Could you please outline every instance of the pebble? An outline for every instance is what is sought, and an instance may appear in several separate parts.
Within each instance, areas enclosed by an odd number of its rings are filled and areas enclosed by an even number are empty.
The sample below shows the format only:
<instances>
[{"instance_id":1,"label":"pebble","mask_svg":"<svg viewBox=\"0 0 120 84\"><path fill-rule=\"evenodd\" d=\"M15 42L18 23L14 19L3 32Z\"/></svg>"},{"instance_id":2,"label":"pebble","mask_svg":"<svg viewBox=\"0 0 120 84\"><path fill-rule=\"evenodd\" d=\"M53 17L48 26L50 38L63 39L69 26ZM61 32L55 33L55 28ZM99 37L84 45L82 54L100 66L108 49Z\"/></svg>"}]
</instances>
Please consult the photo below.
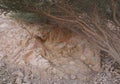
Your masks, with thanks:
<instances>
[{"instance_id":1,"label":"pebble","mask_svg":"<svg viewBox=\"0 0 120 84\"><path fill-rule=\"evenodd\" d=\"M6 79L4 78L1 80L6 81Z\"/></svg>"},{"instance_id":2,"label":"pebble","mask_svg":"<svg viewBox=\"0 0 120 84\"><path fill-rule=\"evenodd\" d=\"M25 76L24 78L24 82L28 84L29 82L30 84L30 77L29 76Z\"/></svg>"},{"instance_id":3,"label":"pebble","mask_svg":"<svg viewBox=\"0 0 120 84\"><path fill-rule=\"evenodd\" d=\"M77 78L75 75L71 75L71 79L74 80Z\"/></svg>"},{"instance_id":4,"label":"pebble","mask_svg":"<svg viewBox=\"0 0 120 84\"><path fill-rule=\"evenodd\" d=\"M55 81L54 84L57 84Z\"/></svg>"},{"instance_id":5,"label":"pebble","mask_svg":"<svg viewBox=\"0 0 120 84\"><path fill-rule=\"evenodd\" d=\"M22 84L22 79L18 77L15 82L17 84Z\"/></svg>"},{"instance_id":6,"label":"pebble","mask_svg":"<svg viewBox=\"0 0 120 84\"><path fill-rule=\"evenodd\" d=\"M64 78L60 76L59 79L62 80Z\"/></svg>"},{"instance_id":7,"label":"pebble","mask_svg":"<svg viewBox=\"0 0 120 84\"><path fill-rule=\"evenodd\" d=\"M20 76L18 77L23 77L24 75L21 71L17 71L12 73L14 75Z\"/></svg>"},{"instance_id":8,"label":"pebble","mask_svg":"<svg viewBox=\"0 0 120 84\"><path fill-rule=\"evenodd\" d=\"M57 72L57 71L54 67L52 71L52 72L56 74Z\"/></svg>"},{"instance_id":9,"label":"pebble","mask_svg":"<svg viewBox=\"0 0 120 84\"><path fill-rule=\"evenodd\" d=\"M3 63L4 62L0 63L0 67L4 67L6 65Z\"/></svg>"}]
</instances>

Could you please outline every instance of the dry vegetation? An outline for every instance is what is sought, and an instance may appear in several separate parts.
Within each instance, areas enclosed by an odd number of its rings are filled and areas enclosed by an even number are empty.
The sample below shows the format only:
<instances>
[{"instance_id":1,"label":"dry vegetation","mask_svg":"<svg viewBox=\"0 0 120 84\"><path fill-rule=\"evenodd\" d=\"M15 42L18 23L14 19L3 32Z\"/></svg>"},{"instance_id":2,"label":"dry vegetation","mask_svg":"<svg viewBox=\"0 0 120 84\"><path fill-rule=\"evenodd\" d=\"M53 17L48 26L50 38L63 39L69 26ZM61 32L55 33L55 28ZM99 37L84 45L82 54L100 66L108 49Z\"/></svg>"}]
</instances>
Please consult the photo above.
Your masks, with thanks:
<instances>
[{"instance_id":1,"label":"dry vegetation","mask_svg":"<svg viewBox=\"0 0 120 84\"><path fill-rule=\"evenodd\" d=\"M0 18L1 38L1 51L4 55L1 59L6 62L6 65L3 63L0 67L0 72L8 69L8 74L3 74L0 80L4 82L4 78L13 83L21 83L25 82L26 78L24 77L26 72L23 74L24 70L22 68L17 75L22 74L22 77L13 77L15 79L6 78L9 73L12 77L15 74L10 74L12 69L16 67L11 68L7 67L11 64L7 64L9 62L14 63L20 65L24 65L24 68L30 68L30 78L32 79L27 79L26 83L30 81L36 84L42 82L45 84L52 84L57 80L59 81L56 83L64 84L66 79L68 84L76 83L83 78L87 81L85 84L97 84L101 83L106 84L119 84L120 78L119 74L120 72L119 66L120 60L120 19L120 1L118 0L77 0L16 0L0 0L0 5L1 13L6 15L7 14L12 14L12 17L14 17L16 22L12 21L7 18ZM40 70L40 76L33 74L33 72L36 73ZM100 71L102 73L96 73ZM32 77L35 75L36 78ZM2 27L3 25L6 29ZM8 49L6 47L9 45ZM38 76L38 80L36 80ZM69 81L72 79L73 81ZM82 82L79 83L83 84ZM44 81L47 80L47 82Z\"/></svg>"},{"instance_id":2,"label":"dry vegetation","mask_svg":"<svg viewBox=\"0 0 120 84\"><path fill-rule=\"evenodd\" d=\"M28 4L28 6L24 6L23 8L28 11L31 12L47 17L49 19L47 23L54 25L56 25L56 24L60 27L64 27L69 29L70 30L71 30L79 35L81 32L88 37L90 42L94 44L95 46L103 51L104 51L111 55L115 60L115 61L120 62L120 47L119 49L120 41L120 26L119 19L117 19L117 17L119 14L118 6L117 6L119 2L117 0L113 0L109 1L108 0L109 6L111 6L111 9L113 21L112 23L116 25L115 27L111 29L109 26L109 22L111 25L111 22L107 20L104 14L103 13L99 13L101 12L97 2L91 3L93 2L86 3L91 11L94 11L92 12L86 12L87 10L87 8L85 8L85 11L79 12L79 10L77 7L79 4L76 3L84 3L85 5L85 2L79 1L74 1L70 3L68 2L70 1L61 0L63 1L50 2L49 1L50 5L41 7L42 8L37 8L36 6ZM54 40L53 37L52 40ZM73 26L75 25L76 27ZM108 9L110 9L109 7ZM56 30L55 32L57 32ZM72 3L74 4L71 4ZM93 7L90 7L91 6Z\"/></svg>"}]
</instances>

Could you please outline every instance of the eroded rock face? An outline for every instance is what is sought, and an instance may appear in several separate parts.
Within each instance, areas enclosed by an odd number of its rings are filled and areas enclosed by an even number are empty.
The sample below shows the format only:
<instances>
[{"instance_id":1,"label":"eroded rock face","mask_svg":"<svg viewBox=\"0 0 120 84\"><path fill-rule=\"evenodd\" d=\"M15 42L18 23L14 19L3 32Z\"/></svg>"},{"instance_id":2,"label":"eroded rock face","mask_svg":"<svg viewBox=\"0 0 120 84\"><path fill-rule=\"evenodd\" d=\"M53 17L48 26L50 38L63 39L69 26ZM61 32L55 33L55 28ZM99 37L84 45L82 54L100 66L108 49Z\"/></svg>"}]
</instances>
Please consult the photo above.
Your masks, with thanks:
<instances>
[{"instance_id":1,"label":"eroded rock face","mask_svg":"<svg viewBox=\"0 0 120 84\"><path fill-rule=\"evenodd\" d=\"M71 79L86 79L86 77L83 77L83 74L84 75L91 72L92 71L100 71L101 67L100 66L100 60L99 51L97 50L91 45L88 42L84 37L83 35L79 36L73 33L67 31L67 29L63 30L61 27L61 29L52 27L49 28L49 25L47 29L50 29L48 33L48 31L49 30L41 30L43 29L42 26L38 25L32 25L26 26L32 34L33 35L38 35L40 38L42 33L47 32L47 33L44 33L47 35L44 42L40 42L33 37L31 38L30 34L13 20L6 18L1 17L0 20L0 60L2 60L15 64L22 66L29 65L39 68L42 73L43 73L46 78L47 74L48 73L53 73L57 75L58 77L68 79L67 75L71 75ZM33 73L34 71L34 69L30 69L32 70ZM16 80L16 82L18 81L20 80ZM38 28L42 27L41 28L41 29ZM46 73L45 71L47 70L47 71ZM44 48L43 46L44 44Z\"/></svg>"}]
</instances>

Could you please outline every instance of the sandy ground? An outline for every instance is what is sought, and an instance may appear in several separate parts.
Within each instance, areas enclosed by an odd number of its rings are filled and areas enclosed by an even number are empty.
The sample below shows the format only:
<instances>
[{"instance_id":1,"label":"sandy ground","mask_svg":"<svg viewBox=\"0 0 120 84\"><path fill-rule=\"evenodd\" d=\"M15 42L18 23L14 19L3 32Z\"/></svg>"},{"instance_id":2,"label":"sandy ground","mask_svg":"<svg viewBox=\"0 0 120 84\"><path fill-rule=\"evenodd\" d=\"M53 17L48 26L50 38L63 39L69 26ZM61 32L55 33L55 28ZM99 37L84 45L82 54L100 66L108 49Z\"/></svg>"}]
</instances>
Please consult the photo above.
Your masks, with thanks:
<instances>
[{"instance_id":1,"label":"sandy ground","mask_svg":"<svg viewBox=\"0 0 120 84\"><path fill-rule=\"evenodd\" d=\"M58 47L64 49L61 47L64 47L64 43L60 44L56 47L52 48L49 47L55 56L56 57L51 57L47 59L42 55L44 55L42 47L35 47L36 41L35 43L35 39L31 39L30 35L29 34L25 29L21 28L21 26L13 20L7 17L0 17L0 84L120 84L120 65L114 62L112 58L110 58L106 55L105 54L102 58L101 62L100 55L96 54L92 48L85 48L85 53L87 49L87 53L84 55L89 57L85 58L84 57L82 51L79 51L84 47L81 47L82 43L87 41L78 41L78 43L73 42L72 47L68 42L67 45L70 48L66 48L62 51L60 49L56 50ZM71 53L67 53L69 49L72 49ZM36 31L33 27L31 31ZM72 48L75 46L80 46L76 48ZM58 51L63 53L62 54L58 53L59 52ZM78 39L78 36L74 38ZM93 56L92 52L93 54L94 52L95 56ZM82 62L83 60L85 64ZM48 45L47 42L46 45ZM48 53L46 54L51 54L49 53ZM92 59L95 58L95 60Z\"/></svg>"}]
</instances>

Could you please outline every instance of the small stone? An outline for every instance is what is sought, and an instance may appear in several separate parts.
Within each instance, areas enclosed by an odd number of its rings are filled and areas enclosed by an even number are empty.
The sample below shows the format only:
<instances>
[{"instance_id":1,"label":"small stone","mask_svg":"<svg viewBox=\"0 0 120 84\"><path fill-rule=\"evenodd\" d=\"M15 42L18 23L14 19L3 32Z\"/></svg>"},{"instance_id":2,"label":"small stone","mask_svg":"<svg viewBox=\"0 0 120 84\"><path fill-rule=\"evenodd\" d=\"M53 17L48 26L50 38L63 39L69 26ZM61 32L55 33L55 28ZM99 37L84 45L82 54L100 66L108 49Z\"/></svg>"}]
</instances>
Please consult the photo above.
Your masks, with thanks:
<instances>
[{"instance_id":1,"label":"small stone","mask_svg":"<svg viewBox=\"0 0 120 84\"><path fill-rule=\"evenodd\" d=\"M17 84L22 84L22 79L21 78L17 78L15 82Z\"/></svg>"},{"instance_id":2,"label":"small stone","mask_svg":"<svg viewBox=\"0 0 120 84\"><path fill-rule=\"evenodd\" d=\"M67 44L65 43L60 43L57 47L61 49L62 48Z\"/></svg>"},{"instance_id":3,"label":"small stone","mask_svg":"<svg viewBox=\"0 0 120 84\"><path fill-rule=\"evenodd\" d=\"M64 75L65 80L66 79L68 79L70 78L66 75Z\"/></svg>"},{"instance_id":4,"label":"small stone","mask_svg":"<svg viewBox=\"0 0 120 84\"><path fill-rule=\"evenodd\" d=\"M68 44L67 47L68 48L70 49L74 47L74 45Z\"/></svg>"},{"instance_id":5,"label":"small stone","mask_svg":"<svg viewBox=\"0 0 120 84\"><path fill-rule=\"evenodd\" d=\"M83 54L81 57L81 60L86 60L86 58Z\"/></svg>"},{"instance_id":6,"label":"small stone","mask_svg":"<svg viewBox=\"0 0 120 84\"><path fill-rule=\"evenodd\" d=\"M75 75L71 75L71 79L74 80L77 78Z\"/></svg>"},{"instance_id":7,"label":"small stone","mask_svg":"<svg viewBox=\"0 0 120 84\"><path fill-rule=\"evenodd\" d=\"M68 62L72 65L76 63L72 61Z\"/></svg>"},{"instance_id":8,"label":"small stone","mask_svg":"<svg viewBox=\"0 0 120 84\"><path fill-rule=\"evenodd\" d=\"M13 84L11 83L6 83L9 84Z\"/></svg>"},{"instance_id":9,"label":"small stone","mask_svg":"<svg viewBox=\"0 0 120 84\"><path fill-rule=\"evenodd\" d=\"M92 67L92 65L89 65L89 67Z\"/></svg>"},{"instance_id":10,"label":"small stone","mask_svg":"<svg viewBox=\"0 0 120 84\"><path fill-rule=\"evenodd\" d=\"M57 72L57 71L54 67L52 71L52 72L56 74Z\"/></svg>"},{"instance_id":11,"label":"small stone","mask_svg":"<svg viewBox=\"0 0 120 84\"><path fill-rule=\"evenodd\" d=\"M61 80L64 78L62 77L58 78Z\"/></svg>"},{"instance_id":12,"label":"small stone","mask_svg":"<svg viewBox=\"0 0 120 84\"><path fill-rule=\"evenodd\" d=\"M27 76L26 77L25 75L24 80L26 83L29 79L29 77Z\"/></svg>"},{"instance_id":13,"label":"small stone","mask_svg":"<svg viewBox=\"0 0 120 84\"><path fill-rule=\"evenodd\" d=\"M3 81L6 81L5 77L4 79L3 77Z\"/></svg>"},{"instance_id":14,"label":"small stone","mask_svg":"<svg viewBox=\"0 0 120 84\"><path fill-rule=\"evenodd\" d=\"M54 84L57 84L55 81Z\"/></svg>"},{"instance_id":15,"label":"small stone","mask_svg":"<svg viewBox=\"0 0 120 84\"><path fill-rule=\"evenodd\" d=\"M20 76L18 77L23 77L24 75L21 71L17 71L12 73L14 75Z\"/></svg>"},{"instance_id":16,"label":"small stone","mask_svg":"<svg viewBox=\"0 0 120 84\"><path fill-rule=\"evenodd\" d=\"M0 67L4 67L6 65L4 63L0 63Z\"/></svg>"}]
</instances>

